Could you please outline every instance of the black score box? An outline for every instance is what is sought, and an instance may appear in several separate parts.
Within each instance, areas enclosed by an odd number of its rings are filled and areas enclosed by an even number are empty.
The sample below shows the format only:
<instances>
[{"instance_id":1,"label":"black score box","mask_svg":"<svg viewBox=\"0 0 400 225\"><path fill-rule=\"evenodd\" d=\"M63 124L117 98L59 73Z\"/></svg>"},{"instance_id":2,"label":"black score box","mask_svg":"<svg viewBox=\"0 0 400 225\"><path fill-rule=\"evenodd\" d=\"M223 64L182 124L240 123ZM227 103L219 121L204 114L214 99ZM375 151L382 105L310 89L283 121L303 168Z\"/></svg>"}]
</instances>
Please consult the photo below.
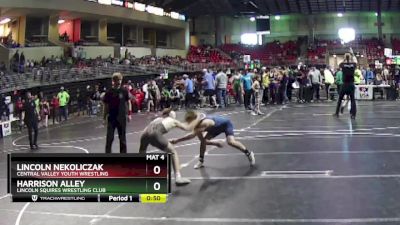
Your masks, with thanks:
<instances>
[{"instance_id":1,"label":"black score box","mask_svg":"<svg viewBox=\"0 0 400 225\"><path fill-rule=\"evenodd\" d=\"M108 194L106 195L100 195L100 202L140 202L140 198L139 194L131 195L115 194L117 195Z\"/></svg>"},{"instance_id":2,"label":"black score box","mask_svg":"<svg viewBox=\"0 0 400 225\"><path fill-rule=\"evenodd\" d=\"M101 194L79 195L28 195L12 195L12 202L34 202L32 203L39 202L37 203L44 202L92 202L113 203L111 202L118 203L124 203L122 202L130 203L130 202L134 203L138 202L143 203L166 203L168 198L168 194Z\"/></svg>"},{"instance_id":3,"label":"black score box","mask_svg":"<svg viewBox=\"0 0 400 225\"><path fill-rule=\"evenodd\" d=\"M99 196L97 195L38 195L34 194L32 195L12 195L12 202L99 202Z\"/></svg>"}]
</instances>

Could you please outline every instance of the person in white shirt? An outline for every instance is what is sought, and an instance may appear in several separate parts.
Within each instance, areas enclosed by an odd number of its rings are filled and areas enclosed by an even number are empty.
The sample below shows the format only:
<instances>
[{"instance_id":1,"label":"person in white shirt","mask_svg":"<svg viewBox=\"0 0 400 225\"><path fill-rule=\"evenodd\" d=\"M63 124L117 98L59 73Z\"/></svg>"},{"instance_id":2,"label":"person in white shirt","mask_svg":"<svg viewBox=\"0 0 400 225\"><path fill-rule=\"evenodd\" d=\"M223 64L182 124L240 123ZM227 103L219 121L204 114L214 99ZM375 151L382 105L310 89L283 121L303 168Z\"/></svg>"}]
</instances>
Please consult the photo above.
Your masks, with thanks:
<instances>
[{"instance_id":1,"label":"person in white shirt","mask_svg":"<svg viewBox=\"0 0 400 225\"><path fill-rule=\"evenodd\" d=\"M317 101L319 101L320 97L320 92L319 94L321 83L322 85L322 79L320 71L314 67L312 67L308 74L310 80L312 84L313 94L312 101L313 103L314 95L315 95Z\"/></svg>"},{"instance_id":2,"label":"person in white shirt","mask_svg":"<svg viewBox=\"0 0 400 225\"><path fill-rule=\"evenodd\" d=\"M145 95L144 99L144 103L146 106L148 101L149 95L148 90L148 86L150 82L150 80L145 81L147 82L142 86L142 91L143 91Z\"/></svg>"},{"instance_id":3,"label":"person in white shirt","mask_svg":"<svg viewBox=\"0 0 400 225\"><path fill-rule=\"evenodd\" d=\"M226 90L227 88L228 78L226 74L221 70L218 70L218 74L216 76L215 80L215 84L217 92L217 102L221 108L223 108L227 106Z\"/></svg>"},{"instance_id":4,"label":"person in white shirt","mask_svg":"<svg viewBox=\"0 0 400 225\"><path fill-rule=\"evenodd\" d=\"M334 78L332 73L330 69L330 67L329 69L328 67L324 69L324 73L325 87L326 92L327 100L333 100L333 95L329 96L329 90L330 86L334 83Z\"/></svg>"},{"instance_id":5,"label":"person in white shirt","mask_svg":"<svg viewBox=\"0 0 400 225\"><path fill-rule=\"evenodd\" d=\"M173 86L173 87L170 92L171 103L173 108L181 109L180 108L180 93L178 89L177 90L176 86Z\"/></svg>"},{"instance_id":6,"label":"person in white shirt","mask_svg":"<svg viewBox=\"0 0 400 225\"><path fill-rule=\"evenodd\" d=\"M255 115L264 115L264 113L262 113L260 109L261 95L261 77L258 75L255 76L253 84L252 86L254 97L255 104L254 105L253 112L250 114Z\"/></svg>"},{"instance_id":7,"label":"person in white shirt","mask_svg":"<svg viewBox=\"0 0 400 225\"><path fill-rule=\"evenodd\" d=\"M389 79L389 71L387 67L385 66L383 70L383 77L384 81L388 81Z\"/></svg>"},{"instance_id":8,"label":"person in white shirt","mask_svg":"<svg viewBox=\"0 0 400 225\"><path fill-rule=\"evenodd\" d=\"M238 73L233 76L232 81L233 87L235 94L235 99L237 104L241 105L243 101L242 100L242 93L241 84L241 79L242 75L240 71Z\"/></svg>"}]
</instances>

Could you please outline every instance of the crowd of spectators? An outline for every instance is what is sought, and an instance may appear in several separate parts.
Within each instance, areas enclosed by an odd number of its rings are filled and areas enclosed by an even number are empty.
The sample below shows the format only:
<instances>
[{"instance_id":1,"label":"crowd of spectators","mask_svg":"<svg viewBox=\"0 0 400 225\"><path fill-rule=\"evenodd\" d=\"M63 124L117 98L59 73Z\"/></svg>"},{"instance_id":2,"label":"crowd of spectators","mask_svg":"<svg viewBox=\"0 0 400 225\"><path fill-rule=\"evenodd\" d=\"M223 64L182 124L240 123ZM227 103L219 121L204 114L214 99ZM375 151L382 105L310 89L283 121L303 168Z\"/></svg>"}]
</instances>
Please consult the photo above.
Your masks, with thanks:
<instances>
[{"instance_id":1,"label":"crowd of spectators","mask_svg":"<svg viewBox=\"0 0 400 225\"><path fill-rule=\"evenodd\" d=\"M308 66L282 67L264 67L260 69L248 70L241 70L214 68L203 69L202 72L180 75L172 77L158 76L152 79L148 79L135 82L128 80L124 81L124 86L130 93L134 113L147 112L157 112L171 107L175 110L211 107L216 108L222 108L234 106L242 106L254 116L263 115L263 107L268 105L296 103L300 104L334 100L337 95L338 87L343 84L341 68ZM102 99L106 91L106 86L99 83L93 86L88 85L85 89L79 88L75 90L68 90L61 86L59 92L45 96L42 92L34 93L35 103L41 118L41 126L47 127L50 120L54 124L65 122L72 113L78 116L98 116L102 111ZM354 77L355 84L373 84L377 85L384 84L391 85L399 90L400 76L398 67L369 68L357 67ZM12 94L12 100L16 117L21 117L21 109L24 99L21 91L15 90ZM7 109L4 105L4 94L0 106L2 118L7 117ZM377 89L378 93L383 91Z\"/></svg>"}]
</instances>

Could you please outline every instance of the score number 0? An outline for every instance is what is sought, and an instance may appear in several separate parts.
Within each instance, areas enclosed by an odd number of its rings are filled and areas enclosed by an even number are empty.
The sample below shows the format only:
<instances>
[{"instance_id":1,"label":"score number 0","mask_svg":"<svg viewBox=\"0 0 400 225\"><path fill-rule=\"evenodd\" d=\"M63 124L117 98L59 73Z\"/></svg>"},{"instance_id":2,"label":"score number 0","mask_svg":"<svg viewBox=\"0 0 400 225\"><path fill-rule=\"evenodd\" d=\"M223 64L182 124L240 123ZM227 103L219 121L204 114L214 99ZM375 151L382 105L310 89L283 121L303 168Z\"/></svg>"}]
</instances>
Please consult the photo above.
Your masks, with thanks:
<instances>
[{"instance_id":1,"label":"score number 0","mask_svg":"<svg viewBox=\"0 0 400 225\"><path fill-rule=\"evenodd\" d=\"M160 166L154 166L153 170L154 174L160 174L161 170ZM157 191L160 190L161 186L159 182L155 182L153 186L153 189Z\"/></svg>"}]
</instances>

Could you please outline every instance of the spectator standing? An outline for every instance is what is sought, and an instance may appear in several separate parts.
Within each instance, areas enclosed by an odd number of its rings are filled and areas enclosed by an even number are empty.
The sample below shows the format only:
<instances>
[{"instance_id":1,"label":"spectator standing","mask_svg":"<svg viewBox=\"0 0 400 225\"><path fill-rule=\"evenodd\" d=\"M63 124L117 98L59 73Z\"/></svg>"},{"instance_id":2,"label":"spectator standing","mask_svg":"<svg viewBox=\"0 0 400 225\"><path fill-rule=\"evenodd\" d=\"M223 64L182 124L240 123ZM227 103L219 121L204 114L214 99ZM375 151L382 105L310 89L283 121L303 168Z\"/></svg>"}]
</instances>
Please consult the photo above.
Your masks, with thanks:
<instances>
[{"instance_id":1,"label":"spectator standing","mask_svg":"<svg viewBox=\"0 0 400 225\"><path fill-rule=\"evenodd\" d=\"M157 99L157 88L155 84L151 81L150 81L147 87L148 96L147 105L147 112L149 112L153 110L156 111L156 107L155 103Z\"/></svg>"},{"instance_id":2,"label":"spectator standing","mask_svg":"<svg viewBox=\"0 0 400 225\"><path fill-rule=\"evenodd\" d=\"M37 110L37 108L30 92L28 91L26 94L26 98L23 109L23 115L22 113L23 120L28 129L28 133L29 139L30 149L33 150L38 149L37 141L38 135L38 122L40 119L39 113Z\"/></svg>"},{"instance_id":3,"label":"spectator standing","mask_svg":"<svg viewBox=\"0 0 400 225\"><path fill-rule=\"evenodd\" d=\"M147 107L149 95L148 90L149 83L152 81L149 80L145 80L147 81L143 84L142 89L143 93L145 94L144 103Z\"/></svg>"},{"instance_id":4,"label":"spectator standing","mask_svg":"<svg viewBox=\"0 0 400 225\"><path fill-rule=\"evenodd\" d=\"M351 103L351 108L350 112L352 120L353 119L355 119L356 115L356 108L355 95L354 97L355 91L354 79L355 71L357 66L355 57L353 57L353 61L350 60L350 54L346 54L345 57L345 61L339 65L342 69L343 73L343 83L339 97L336 109L334 116L339 117L339 109L341 108L341 104L344 97L344 95L348 95L350 97Z\"/></svg>"},{"instance_id":5,"label":"spectator standing","mask_svg":"<svg viewBox=\"0 0 400 225\"><path fill-rule=\"evenodd\" d=\"M286 95L287 91L288 79L287 72L285 71L279 71L278 79L279 83L278 92L278 96L277 100L279 104L285 104L287 100L287 96Z\"/></svg>"},{"instance_id":6,"label":"spectator standing","mask_svg":"<svg viewBox=\"0 0 400 225\"><path fill-rule=\"evenodd\" d=\"M194 84L193 80L189 78L190 77L186 74L183 75L183 79L185 90L185 106L187 109L192 107L194 102Z\"/></svg>"},{"instance_id":7,"label":"spectator standing","mask_svg":"<svg viewBox=\"0 0 400 225\"><path fill-rule=\"evenodd\" d=\"M312 67L308 75L309 75L309 78L312 84L313 95L312 96L312 103L315 95L315 98L318 102L320 99L320 87L322 83L322 79L320 71L314 67Z\"/></svg>"},{"instance_id":8,"label":"spectator standing","mask_svg":"<svg viewBox=\"0 0 400 225\"><path fill-rule=\"evenodd\" d=\"M70 98L70 95L65 91L63 86L61 86L60 91L57 96L57 97L59 100L60 107L59 122L61 122L61 116L65 117L64 118L64 121L67 121L68 117L68 113L67 109Z\"/></svg>"},{"instance_id":9,"label":"spectator standing","mask_svg":"<svg viewBox=\"0 0 400 225\"><path fill-rule=\"evenodd\" d=\"M89 84L86 88L85 99L87 114L89 116L93 115L92 114L92 109L93 105L92 94L94 93L92 93L90 85Z\"/></svg>"},{"instance_id":10,"label":"spectator standing","mask_svg":"<svg viewBox=\"0 0 400 225\"><path fill-rule=\"evenodd\" d=\"M355 70L354 75L354 84L356 85L360 85L363 78L362 79L362 74L361 70L357 67Z\"/></svg>"},{"instance_id":11,"label":"spectator standing","mask_svg":"<svg viewBox=\"0 0 400 225\"><path fill-rule=\"evenodd\" d=\"M20 56L19 65L19 71L20 73L24 73L25 69L24 71L25 63L25 57L23 51Z\"/></svg>"},{"instance_id":12,"label":"spectator standing","mask_svg":"<svg viewBox=\"0 0 400 225\"><path fill-rule=\"evenodd\" d=\"M329 96L329 91L330 87L334 82L334 78L332 73L330 69L328 67L324 69L324 76L325 88L327 100L333 100L333 95Z\"/></svg>"},{"instance_id":13,"label":"spectator standing","mask_svg":"<svg viewBox=\"0 0 400 225\"><path fill-rule=\"evenodd\" d=\"M22 118L22 114L24 106L24 104L23 99L19 96L18 95L15 105L16 113L17 117L19 120L19 130L22 131L22 120L23 122Z\"/></svg>"},{"instance_id":14,"label":"spectator standing","mask_svg":"<svg viewBox=\"0 0 400 225\"><path fill-rule=\"evenodd\" d=\"M278 80L277 82L278 74L278 73L276 69L275 69L271 71L269 75L270 83L269 89L271 101L271 104L276 104L277 89L279 85Z\"/></svg>"},{"instance_id":15,"label":"spectator standing","mask_svg":"<svg viewBox=\"0 0 400 225\"><path fill-rule=\"evenodd\" d=\"M269 99L268 96L270 81L269 75L270 71L266 68L267 69L263 70L262 78L262 82L263 92L262 101L265 105L269 103Z\"/></svg>"},{"instance_id":16,"label":"spectator standing","mask_svg":"<svg viewBox=\"0 0 400 225\"><path fill-rule=\"evenodd\" d=\"M161 92L160 106L161 110L166 109L164 108L169 108L170 106L170 91L166 88L168 87L163 87L162 91Z\"/></svg>"},{"instance_id":17,"label":"spectator standing","mask_svg":"<svg viewBox=\"0 0 400 225\"><path fill-rule=\"evenodd\" d=\"M51 111L50 115L51 114L53 118L53 125L57 123L58 123L59 107L59 98L58 100L57 95L54 94L52 99L51 102Z\"/></svg>"},{"instance_id":18,"label":"spectator standing","mask_svg":"<svg viewBox=\"0 0 400 225\"><path fill-rule=\"evenodd\" d=\"M368 67L366 71L366 84L373 84L375 77L374 73L371 69L371 68Z\"/></svg>"},{"instance_id":19,"label":"spectator standing","mask_svg":"<svg viewBox=\"0 0 400 225\"><path fill-rule=\"evenodd\" d=\"M132 95L134 96L135 104L139 113L140 113L142 109L142 105L145 97L145 95L141 90L140 88L133 88L133 93Z\"/></svg>"},{"instance_id":20,"label":"spectator standing","mask_svg":"<svg viewBox=\"0 0 400 225\"><path fill-rule=\"evenodd\" d=\"M176 87L175 84L172 88L172 90L170 92L171 100L171 104L174 109L180 108L179 107L180 99L180 95L179 91Z\"/></svg>"},{"instance_id":21,"label":"spectator standing","mask_svg":"<svg viewBox=\"0 0 400 225\"><path fill-rule=\"evenodd\" d=\"M246 110L252 110L250 106L251 97L252 93L252 83L253 85L252 79L250 75L247 71L244 71L245 74L242 76L241 81L241 85L242 93L244 97L244 106Z\"/></svg>"},{"instance_id":22,"label":"spectator standing","mask_svg":"<svg viewBox=\"0 0 400 225\"><path fill-rule=\"evenodd\" d=\"M79 117L82 111L82 115L84 115L85 109L85 95L83 92L82 94L79 88L78 88L76 93L77 109L77 114Z\"/></svg>"},{"instance_id":23,"label":"spectator standing","mask_svg":"<svg viewBox=\"0 0 400 225\"><path fill-rule=\"evenodd\" d=\"M335 83L337 86L337 92L339 96L340 94L341 88L343 84L343 73L341 68L339 67L336 73L335 79Z\"/></svg>"},{"instance_id":24,"label":"spectator standing","mask_svg":"<svg viewBox=\"0 0 400 225\"><path fill-rule=\"evenodd\" d=\"M233 82L232 80L233 86L233 91L234 89L236 104L237 102L240 106L242 104L242 100L243 96L242 92L243 92L241 88L241 83L242 71L239 71L238 73L233 76Z\"/></svg>"},{"instance_id":25,"label":"spectator standing","mask_svg":"<svg viewBox=\"0 0 400 225\"><path fill-rule=\"evenodd\" d=\"M227 107L227 102L226 91L228 82L228 78L226 74L220 69L219 71L218 69L218 73L216 76L215 83L216 81L217 98L217 102L221 108Z\"/></svg>"},{"instance_id":26,"label":"spectator standing","mask_svg":"<svg viewBox=\"0 0 400 225\"><path fill-rule=\"evenodd\" d=\"M100 90L100 86L98 83L96 86L95 84L95 89L93 93L92 91L91 101L92 99L92 113L93 115L97 115L99 113L100 109L101 94Z\"/></svg>"},{"instance_id":27,"label":"spectator standing","mask_svg":"<svg viewBox=\"0 0 400 225\"><path fill-rule=\"evenodd\" d=\"M112 88L107 91L104 97L104 116L105 124L107 124L107 135L105 151L107 153L112 153L112 145L114 138L115 129L117 129L120 143L120 153L127 153L126 134L126 122L131 120L131 109L130 96L128 90L127 90L121 86L123 77L121 73L114 73L112 77Z\"/></svg>"},{"instance_id":28,"label":"spectator standing","mask_svg":"<svg viewBox=\"0 0 400 225\"><path fill-rule=\"evenodd\" d=\"M257 74L252 85L252 89L254 94L255 103L254 110L253 109L252 115L262 115L264 114L260 111L261 95L261 77L258 75Z\"/></svg>"},{"instance_id":29,"label":"spectator standing","mask_svg":"<svg viewBox=\"0 0 400 225\"><path fill-rule=\"evenodd\" d=\"M296 80L296 75L295 71L291 68L289 68L288 73L288 81L286 87L287 85L286 91L286 95L287 99L285 99L289 102L293 101L292 100L293 86L293 84Z\"/></svg>"},{"instance_id":30,"label":"spectator standing","mask_svg":"<svg viewBox=\"0 0 400 225\"><path fill-rule=\"evenodd\" d=\"M215 82L214 77L211 71L205 70L203 70L204 74L203 78L204 90L204 95L205 97L209 97L209 105L212 106L217 107L217 105L215 95Z\"/></svg>"},{"instance_id":31,"label":"spectator standing","mask_svg":"<svg viewBox=\"0 0 400 225\"><path fill-rule=\"evenodd\" d=\"M49 103L45 97L43 97L40 102L41 108L40 115L42 119L42 125L47 128L48 126L48 120L50 113L50 108Z\"/></svg>"}]
</instances>

